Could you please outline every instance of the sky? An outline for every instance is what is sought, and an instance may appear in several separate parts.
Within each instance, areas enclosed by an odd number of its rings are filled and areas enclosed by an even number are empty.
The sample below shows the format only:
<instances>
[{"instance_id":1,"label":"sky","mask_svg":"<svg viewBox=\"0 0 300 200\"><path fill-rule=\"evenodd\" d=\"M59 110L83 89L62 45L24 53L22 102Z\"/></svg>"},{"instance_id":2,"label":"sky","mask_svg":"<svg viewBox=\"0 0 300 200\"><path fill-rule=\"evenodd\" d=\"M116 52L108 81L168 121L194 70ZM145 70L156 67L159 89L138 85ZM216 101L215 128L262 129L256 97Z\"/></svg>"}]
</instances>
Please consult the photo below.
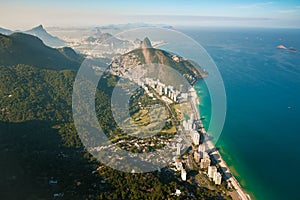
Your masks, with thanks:
<instances>
[{"instance_id":1,"label":"sky","mask_svg":"<svg viewBox=\"0 0 300 200\"><path fill-rule=\"evenodd\" d=\"M42 24L47 27L55 26L62 27L95 26L114 24L137 23L142 23L163 24L177 26L203 26L262 27L277 27L300 28L300 0L265 1L261 0L248 1L232 0L224 1L226 0L180 0L176 1L164 0L150 0L146 1L140 0L91 0L87 1L81 0L53 0L49 1L43 0L12 0L8 1L0 0L1 4L0 9L0 27L16 30L28 29L37 25Z\"/></svg>"}]
</instances>

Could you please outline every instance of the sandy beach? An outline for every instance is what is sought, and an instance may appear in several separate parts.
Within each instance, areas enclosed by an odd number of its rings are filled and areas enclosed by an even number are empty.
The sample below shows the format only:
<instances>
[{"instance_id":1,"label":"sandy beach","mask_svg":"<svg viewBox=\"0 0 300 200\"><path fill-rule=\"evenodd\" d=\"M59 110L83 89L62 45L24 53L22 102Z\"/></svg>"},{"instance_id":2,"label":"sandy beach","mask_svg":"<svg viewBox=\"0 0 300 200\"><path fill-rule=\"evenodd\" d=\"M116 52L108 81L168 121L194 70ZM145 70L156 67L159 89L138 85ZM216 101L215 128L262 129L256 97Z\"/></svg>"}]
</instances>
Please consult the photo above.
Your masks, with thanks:
<instances>
[{"instance_id":1,"label":"sandy beach","mask_svg":"<svg viewBox=\"0 0 300 200\"><path fill-rule=\"evenodd\" d=\"M250 196L243 190L239 183L236 179L231 173L229 168L219 152L216 148L212 141L209 140L205 142L208 148L208 152L212 157L218 164L227 178L227 182L230 182L237 193L239 197L239 199L244 200L251 200Z\"/></svg>"},{"instance_id":2,"label":"sandy beach","mask_svg":"<svg viewBox=\"0 0 300 200\"><path fill-rule=\"evenodd\" d=\"M223 159L221 155L211 140L204 139L204 143L206 143L207 148L206 148L208 153L210 154L212 159L219 165L222 170L222 172L225 176L226 177L226 181L231 183L233 189L236 191L237 195L231 197L235 200L235 196L239 196L238 197L237 199L244 200L251 200L250 195L245 192L242 188L237 180L230 171L230 170L226 163ZM195 115L195 119L200 121L200 124L203 124L200 115L201 117L200 112L202 112L198 109L199 102L199 98L197 98L197 95L193 97L195 98L193 99L197 99L197 101L191 101L191 107ZM194 88L190 90L194 92L195 95L196 92ZM207 137L206 132L205 130L204 137L208 138Z\"/></svg>"}]
</instances>

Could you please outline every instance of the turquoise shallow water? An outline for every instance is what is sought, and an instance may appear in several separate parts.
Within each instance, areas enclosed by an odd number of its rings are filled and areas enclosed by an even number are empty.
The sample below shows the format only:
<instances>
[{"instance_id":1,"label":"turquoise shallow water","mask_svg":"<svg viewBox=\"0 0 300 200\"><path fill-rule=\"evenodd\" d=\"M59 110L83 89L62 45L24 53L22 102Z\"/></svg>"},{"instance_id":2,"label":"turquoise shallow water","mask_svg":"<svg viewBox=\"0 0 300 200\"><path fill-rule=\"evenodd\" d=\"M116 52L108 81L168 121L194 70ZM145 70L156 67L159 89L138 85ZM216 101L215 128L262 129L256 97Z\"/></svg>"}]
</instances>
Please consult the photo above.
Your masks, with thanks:
<instances>
[{"instance_id":1,"label":"turquoise shallow water","mask_svg":"<svg viewBox=\"0 0 300 200\"><path fill-rule=\"evenodd\" d=\"M224 128L217 144L223 157L243 187L256 199L299 199L298 188L298 182L300 178L300 149L299 145L300 133L300 53L291 53L287 51L277 49L276 46L282 44L300 50L300 30L284 29L231 29L203 28L201 29L184 29L183 32L190 36L204 46L216 63L223 77L227 98L227 115ZM202 116L207 118L204 122L208 126L210 113L210 105L209 94L203 86L204 82L199 82L197 86L201 99L200 111Z\"/></svg>"}]
</instances>

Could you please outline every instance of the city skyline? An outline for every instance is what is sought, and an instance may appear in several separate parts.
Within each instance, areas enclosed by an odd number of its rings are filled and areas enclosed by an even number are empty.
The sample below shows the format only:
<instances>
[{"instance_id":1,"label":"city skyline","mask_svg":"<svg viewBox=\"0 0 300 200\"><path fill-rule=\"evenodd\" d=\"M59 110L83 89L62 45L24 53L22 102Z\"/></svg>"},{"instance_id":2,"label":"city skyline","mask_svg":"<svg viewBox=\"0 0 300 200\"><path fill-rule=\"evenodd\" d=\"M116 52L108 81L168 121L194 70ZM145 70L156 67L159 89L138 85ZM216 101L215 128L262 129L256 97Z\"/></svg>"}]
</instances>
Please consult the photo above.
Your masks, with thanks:
<instances>
[{"instance_id":1,"label":"city skyline","mask_svg":"<svg viewBox=\"0 0 300 200\"><path fill-rule=\"evenodd\" d=\"M214 0L209 2L197 1L189 1L188 3L184 1L148 1L137 1L135 0L126 2L118 0L106 1L105 2L92 0L88 2L67 0L63 1L41 1L33 0L25 1L16 0L8 2L2 1L0 11L2 14L0 21L0 27L11 29L28 29L39 24L43 24L47 27L56 26L62 27L97 26L113 24L138 23L163 24L175 26L217 26L240 27L273 27L300 28L299 22L300 16L300 2L295 0L281 1L239 1L233 0L222 2Z\"/></svg>"}]
</instances>

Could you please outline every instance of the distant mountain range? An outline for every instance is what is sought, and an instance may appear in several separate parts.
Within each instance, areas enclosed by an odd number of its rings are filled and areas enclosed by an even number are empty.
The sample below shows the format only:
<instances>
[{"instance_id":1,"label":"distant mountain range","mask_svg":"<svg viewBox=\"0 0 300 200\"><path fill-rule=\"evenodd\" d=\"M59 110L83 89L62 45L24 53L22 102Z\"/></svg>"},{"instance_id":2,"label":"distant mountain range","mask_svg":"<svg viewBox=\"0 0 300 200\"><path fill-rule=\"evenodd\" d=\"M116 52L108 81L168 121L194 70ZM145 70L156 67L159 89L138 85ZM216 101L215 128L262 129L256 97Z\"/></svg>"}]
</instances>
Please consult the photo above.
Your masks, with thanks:
<instances>
[{"instance_id":1,"label":"distant mountain range","mask_svg":"<svg viewBox=\"0 0 300 200\"><path fill-rule=\"evenodd\" d=\"M100 29L104 30L107 29L122 30L138 28L143 28L141 27L147 28L151 27L149 28L157 27L173 29L173 27L169 25L163 24L155 24L139 23L129 23L125 24L113 24L104 26L96 27L96 29Z\"/></svg>"},{"instance_id":2,"label":"distant mountain range","mask_svg":"<svg viewBox=\"0 0 300 200\"><path fill-rule=\"evenodd\" d=\"M37 37L28 34L22 33L14 33L8 36L0 33L0 65L9 66L20 64L24 64L34 66L39 68L48 69L76 69L79 67L82 60L82 57L76 53L72 48L66 47L58 49L52 48L45 45L42 40Z\"/></svg>"},{"instance_id":3,"label":"distant mountain range","mask_svg":"<svg viewBox=\"0 0 300 200\"><path fill-rule=\"evenodd\" d=\"M46 31L42 25L40 25L38 26L26 31L14 31L3 28L0 27L0 34L7 35L9 35L15 32L21 32L29 34L37 37L41 39L47 46L56 47L62 47L66 45L66 42L62 40L57 37L53 36Z\"/></svg>"},{"instance_id":4,"label":"distant mountain range","mask_svg":"<svg viewBox=\"0 0 300 200\"><path fill-rule=\"evenodd\" d=\"M86 39L87 42L91 42L101 44L106 44L114 46L116 48L121 47L125 45L128 45L128 41L119 39L113 36L112 34L108 33L102 33L98 31L94 36L91 36Z\"/></svg>"}]
</instances>

